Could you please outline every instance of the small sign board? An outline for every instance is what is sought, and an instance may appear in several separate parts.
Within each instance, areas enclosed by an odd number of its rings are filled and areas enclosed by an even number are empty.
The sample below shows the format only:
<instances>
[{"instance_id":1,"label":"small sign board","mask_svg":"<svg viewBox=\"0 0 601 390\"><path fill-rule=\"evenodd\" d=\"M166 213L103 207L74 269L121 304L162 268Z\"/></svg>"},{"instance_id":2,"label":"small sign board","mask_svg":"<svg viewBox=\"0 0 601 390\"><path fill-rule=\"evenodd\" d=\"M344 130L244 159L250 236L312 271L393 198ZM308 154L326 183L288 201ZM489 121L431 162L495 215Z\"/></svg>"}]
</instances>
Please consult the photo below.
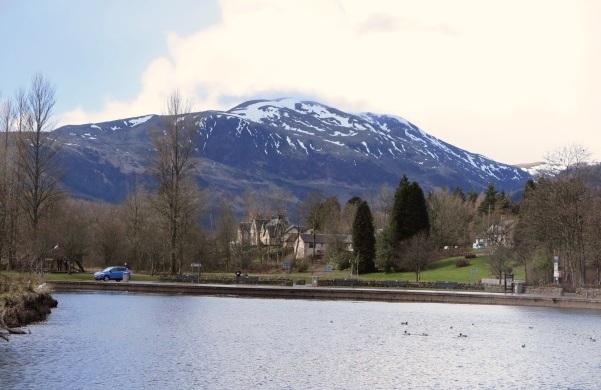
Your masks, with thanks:
<instances>
[{"instance_id":1,"label":"small sign board","mask_svg":"<svg viewBox=\"0 0 601 390\"><path fill-rule=\"evenodd\" d=\"M477 268L472 268L471 271L472 273L476 273L477 272Z\"/></svg>"},{"instance_id":2,"label":"small sign board","mask_svg":"<svg viewBox=\"0 0 601 390\"><path fill-rule=\"evenodd\" d=\"M291 262L289 261L284 261L283 263L283 267L284 269L288 269L288 271L291 267Z\"/></svg>"},{"instance_id":3,"label":"small sign board","mask_svg":"<svg viewBox=\"0 0 601 390\"><path fill-rule=\"evenodd\" d=\"M326 272L332 272L333 270L334 269L330 266L325 266L327 267L324 267L323 271Z\"/></svg>"},{"instance_id":4,"label":"small sign board","mask_svg":"<svg viewBox=\"0 0 601 390\"><path fill-rule=\"evenodd\" d=\"M201 268L201 264L199 263L191 263L191 267L194 268Z\"/></svg>"}]
</instances>

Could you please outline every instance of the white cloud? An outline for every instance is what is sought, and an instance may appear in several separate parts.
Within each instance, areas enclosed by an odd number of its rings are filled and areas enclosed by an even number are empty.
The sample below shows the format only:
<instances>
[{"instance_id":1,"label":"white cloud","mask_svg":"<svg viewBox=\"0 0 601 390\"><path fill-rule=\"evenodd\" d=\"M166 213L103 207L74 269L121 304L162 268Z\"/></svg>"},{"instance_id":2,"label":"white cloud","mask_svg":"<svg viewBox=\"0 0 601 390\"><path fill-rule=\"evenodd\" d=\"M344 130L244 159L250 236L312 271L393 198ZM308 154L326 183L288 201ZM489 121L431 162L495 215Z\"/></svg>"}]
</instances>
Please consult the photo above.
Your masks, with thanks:
<instances>
[{"instance_id":1,"label":"white cloud","mask_svg":"<svg viewBox=\"0 0 601 390\"><path fill-rule=\"evenodd\" d=\"M527 151L515 146L517 141L532 134L560 144L568 142L562 134L582 118L589 116L592 108L584 70L595 71L586 52L595 43L586 41L593 19L584 20L586 3L537 1L484 2L475 0L439 1L350 1L221 0L221 23L188 36L166 35L170 56L153 60L142 76L142 89L132 101L107 101L102 112L83 112L80 108L62 115L62 123L94 122L162 112L166 98L177 87L184 96L194 99L196 110L232 108L221 103L275 94L309 96L346 110L368 110L402 116L422 127L427 132L460 147L508 162L538 159L554 144L530 145Z\"/></svg>"}]
</instances>

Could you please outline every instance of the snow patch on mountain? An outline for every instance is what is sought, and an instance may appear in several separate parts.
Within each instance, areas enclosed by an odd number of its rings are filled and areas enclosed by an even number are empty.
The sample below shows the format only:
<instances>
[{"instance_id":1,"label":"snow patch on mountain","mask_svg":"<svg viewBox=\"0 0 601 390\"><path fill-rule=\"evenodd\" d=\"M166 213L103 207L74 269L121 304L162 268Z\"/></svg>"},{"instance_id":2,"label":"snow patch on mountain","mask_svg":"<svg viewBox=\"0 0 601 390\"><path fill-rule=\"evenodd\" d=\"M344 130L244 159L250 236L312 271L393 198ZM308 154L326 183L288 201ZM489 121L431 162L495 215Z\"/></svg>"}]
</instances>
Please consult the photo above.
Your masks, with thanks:
<instances>
[{"instance_id":1,"label":"snow patch on mountain","mask_svg":"<svg viewBox=\"0 0 601 390\"><path fill-rule=\"evenodd\" d=\"M124 121L126 124L127 125L131 127L137 126L146 122L151 119L155 115L149 115L145 116L136 118L129 119L128 121Z\"/></svg>"}]
</instances>

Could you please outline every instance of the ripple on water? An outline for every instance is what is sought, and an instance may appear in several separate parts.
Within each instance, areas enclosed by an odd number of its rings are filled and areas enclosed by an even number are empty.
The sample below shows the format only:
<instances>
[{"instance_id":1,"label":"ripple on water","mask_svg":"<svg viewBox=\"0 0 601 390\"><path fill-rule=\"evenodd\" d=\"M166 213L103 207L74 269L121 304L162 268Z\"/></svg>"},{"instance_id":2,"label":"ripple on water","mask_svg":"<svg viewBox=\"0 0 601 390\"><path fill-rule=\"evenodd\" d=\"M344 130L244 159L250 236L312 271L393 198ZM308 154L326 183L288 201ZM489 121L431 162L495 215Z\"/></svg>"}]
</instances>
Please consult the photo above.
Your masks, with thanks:
<instances>
[{"instance_id":1,"label":"ripple on water","mask_svg":"<svg viewBox=\"0 0 601 390\"><path fill-rule=\"evenodd\" d=\"M71 389L111 389L119 386L132 389L224 389L229 388L294 389L304 388L345 389L443 388L448 389L595 388L601 379L601 343L591 343L591 336L601 339L598 324L601 316L598 312L514 307L375 302L371 303L290 300L269 300L233 298L94 293L90 294L56 294L59 304L46 322L31 326L32 335L12 337L10 343L0 343L0 389L50 388Z\"/></svg>"}]
</instances>

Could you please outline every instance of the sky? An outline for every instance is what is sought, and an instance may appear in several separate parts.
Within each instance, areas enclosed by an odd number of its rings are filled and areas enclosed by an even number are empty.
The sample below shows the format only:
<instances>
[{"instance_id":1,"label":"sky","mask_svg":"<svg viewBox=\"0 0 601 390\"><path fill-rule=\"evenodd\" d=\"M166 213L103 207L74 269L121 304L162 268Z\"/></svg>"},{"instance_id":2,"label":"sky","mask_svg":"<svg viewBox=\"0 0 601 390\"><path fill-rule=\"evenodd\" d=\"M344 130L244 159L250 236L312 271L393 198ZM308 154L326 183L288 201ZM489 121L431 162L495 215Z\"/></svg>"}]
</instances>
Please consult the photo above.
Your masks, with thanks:
<instances>
[{"instance_id":1,"label":"sky","mask_svg":"<svg viewBox=\"0 0 601 390\"><path fill-rule=\"evenodd\" d=\"M591 152L594 159L601 160L601 1L593 0L302 0L0 0L0 98L11 99L19 88L28 88L34 75L41 72L56 88L57 103L54 108L55 125L95 123L165 112L167 97L176 90L192 102L194 111L227 110L247 100L289 97L320 102L348 112L371 112L401 116L433 136L461 148L509 165L542 161L550 153L575 144Z\"/></svg>"}]
</instances>

